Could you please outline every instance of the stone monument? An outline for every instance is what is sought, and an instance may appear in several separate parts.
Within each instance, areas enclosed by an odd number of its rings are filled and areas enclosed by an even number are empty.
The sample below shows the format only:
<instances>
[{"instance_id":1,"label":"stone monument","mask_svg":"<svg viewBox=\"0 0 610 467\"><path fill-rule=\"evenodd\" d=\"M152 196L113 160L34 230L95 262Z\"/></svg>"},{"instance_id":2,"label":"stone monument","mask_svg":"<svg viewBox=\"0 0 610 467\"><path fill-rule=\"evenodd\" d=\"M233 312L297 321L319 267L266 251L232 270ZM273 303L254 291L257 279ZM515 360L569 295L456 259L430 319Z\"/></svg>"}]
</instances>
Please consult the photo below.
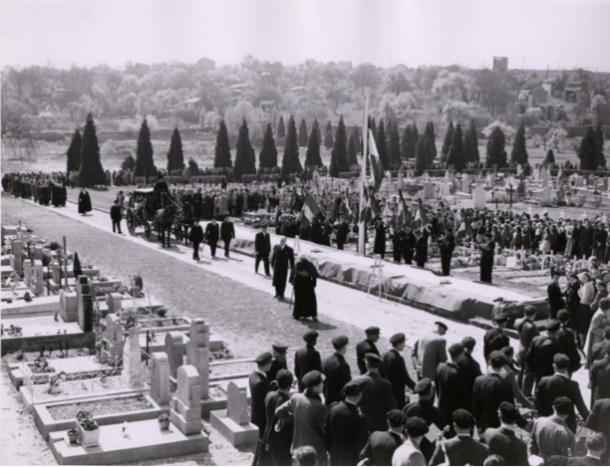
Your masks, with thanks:
<instances>
[{"instance_id":1,"label":"stone monument","mask_svg":"<svg viewBox=\"0 0 610 467\"><path fill-rule=\"evenodd\" d=\"M479 186L474 190L473 197L473 204L474 208L483 209L486 207L486 193L485 189L481 186Z\"/></svg>"},{"instance_id":2,"label":"stone monument","mask_svg":"<svg viewBox=\"0 0 610 467\"><path fill-rule=\"evenodd\" d=\"M122 306L122 298L121 294L117 293L107 293L106 303L108 307L108 313L112 314L117 313L121 310Z\"/></svg>"},{"instance_id":3,"label":"stone monument","mask_svg":"<svg viewBox=\"0 0 610 467\"><path fill-rule=\"evenodd\" d=\"M201 432L202 425L201 416L201 398L200 377L196 368L191 365L182 365L177 372L177 388L176 395L171 398L170 411L170 420L183 434L188 435L197 434Z\"/></svg>"},{"instance_id":4,"label":"stone monument","mask_svg":"<svg viewBox=\"0 0 610 467\"><path fill-rule=\"evenodd\" d=\"M32 280L31 289L35 296L41 296L44 292L44 280L43 265L42 261L34 260L34 275Z\"/></svg>"},{"instance_id":5,"label":"stone monument","mask_svg":"<svg viewBox=\"0 0 610 467\"><path fill-rule=\"evenodd\" d=\"M176 378L177 376L177 369L183 365L185 350L184 336L181 332L175 331L167 333L165 337L165 352L167 353L169 362L169 369L171 377Z\"/></svg>"},{"instance_id":6,"label":"stone monument","mask_svg":"<svg viewBox=\"0 0 610 467\"><path fill-rule=\"evenodd\" d=\"M69 292L63 289L59 291L60 300L60 304L59 313L62 318L65 322L78 322L78 297L76 292Z\"/></svg>"},{"instance_id":7,"label":"stone monument","mask_svg":"<svg viewBox=\"0 0 610 467\"><path fill-rule=\"evenodd\" d=\"M113 363L118 361L122 358L124 346L123 339L123 328L119 321L119 316L108 314L105 318L106 326L102 335L102 346L100 359L106 363Z\"/></svg>"},{"instance_id":8,"label":"stone monument","mask_svg":"<svg viewBox=\"0 0 610 467\"><path fill-rule=\"evenodd\" d=\"M203 319L193 319L191 323L189 335L189 342L187 346L187 364L192 365L196 368L200 376L200 381L199 383L202 399L207 399L209 392L209 327Z\"/></svg>"},{"instance_id":9,"label":"stone monument","mask_svg":"<svg viewBox=\"0 0 610 467\"><path fill-rule=\"evenodd\" d=\"M126 340L123 347L123 369L121 375L124 382L132 389L144 389L145 385L142 376L140 349L139 338L137 330L131 330L126 332Z\"/></svg>"},{"instance_id":10,"label":"stone monument","mask_svg":"<svg viewBox=\"0 0 610 467\"><path fill-rule=\"evenodd\" d=\"M30 287L32 284L33 269L32 262L30 259L25 259L27 260L24 260L23 268L24 274L24 282L25 286Z\"/></svg>"},{"instance_id":11,"label":"stone monument","mask_svg":"<svg viewBox=\"0 0 610 467\"><path fill-rule=\"evenodd\" d=\"M210 411L210 422L213 428L217 430L235 446L240 446L255 443L258 437L258 428L250 422L250 418L248 410L247 393L247 383L243 382L234 382L232 381L228 383L227 392L227 409Z\"/></svg>"},{"instance_id":12,"label":"stone monument","mask_svg":"<svg viewBox=\"0 0 610 467\"><path fill-rule=\"evenodd\" d=\"M16 239L12 241L12 247L10 259L10 265L20 278L23 273L23 241Z\"/></svg>"},{"instance_id":13,"label":"stone monument","mask_svg":"<svg viewBox=\"0 0 610 467\"><path fill-rule=\"evenodd\" d=\"M162 405L168 404L170 400L169 358L165 352L154 352L152 355L151 381L150 396L157 404Z\"/></svg>"}]
</instances>

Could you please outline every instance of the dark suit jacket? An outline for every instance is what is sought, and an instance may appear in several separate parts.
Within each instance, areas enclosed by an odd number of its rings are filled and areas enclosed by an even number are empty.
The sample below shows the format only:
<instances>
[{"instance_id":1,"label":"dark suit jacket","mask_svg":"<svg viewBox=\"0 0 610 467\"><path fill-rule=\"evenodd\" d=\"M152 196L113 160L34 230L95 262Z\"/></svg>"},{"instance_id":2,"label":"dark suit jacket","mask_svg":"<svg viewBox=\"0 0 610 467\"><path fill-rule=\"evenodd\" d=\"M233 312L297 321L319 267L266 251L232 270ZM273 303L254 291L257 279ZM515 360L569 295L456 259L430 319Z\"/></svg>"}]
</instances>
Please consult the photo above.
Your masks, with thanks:
<instances>
[{"instance_id":1,"label":"dark suit jacket","mask_svg":"<svg viewBox=\"0 0 610 467\"><path fill-rule=\"evenodd\" d=\"M586 422L586 425L589 429L603 433L606 437L607 440L610 439L610 398L600 399L594 402ZM602 460L608 463L610 456L610 449L607 449L602 455Z\"/></svg>"},{"instance_id":2,"label":"dark suit jacket","mask_svg":"<svg viewBox=\"0 0 610 467\"><path fill-rule=\"evenodd\" d=\"M110 216L112 220L117 222L121 220L122 218L121 210L121 206L117 205L113 205L110 209Z\"/></svg>"},{"instance_id":3,"label":"dark suit jacket","mask_svg":"<svg viewBox=\"0 0 610 467\"><path fill-rule=\"evenodd\" d=\"M438 465L449 460L448 465L482 465L489 454L488 447L469 436L457 436L448 440L437 441L436 449L429 464L432 465ZM443 450L441 444L445 445L445 450L449 459L447 459Z\"/></svg>"},{"instance_id":4,"label":"dark suit jacket","mask_svg":"<svg viewBox=\"0 0 610 467\"><path fill-rule=\"evenodd\" d=\"M607 464L600 460L587 456L582 457L573 457L568 459L567 466L602 466Z\"/></svg>"},{"instance_id":5,"label":"dark suit jacket","mask_svg":"<svg viewBox=\"0 0 610 467\"><path fill-rule=\"evenodd\" d=\"M361 399L358 405L367 421L367 429L369 433L376 431L383 431L388 429L388 425L386 415L389 410L398 408L397 407L392 391L391 383L379 376L367 373L354 379L363 382L363 390Z\"/></svg>"},{"instance_id":6,"label":"dark suit jacket","mask_svg":"<svg viewBox=\"0 0 610 467\"><path fill-rule=\"evenodd\" d=\"M206 225L205 235L206 239L207 243L217 243L219 238L219 225L211 222Z\"/></svg>"},{"instance_id":7,"label":"dark suit jacket","mask_svg":"<svg viewBox=\"0 0 610 467\"><path fill-rule=\"evenodd\" d=\"M202 229L201 225L196 224L191 227L189 234L189 240L194 243L200 243L204 238L203 227Z\"/></svg>"},{"instance_id":8,"label":"dark suit jacket","mask_svg":"<svg viewBox=\"0 0 610 467\"><path fill-rule=\"evenodd\" d=\"M321 358L319 352L312 346L308 345L305 347L297 350L295 354L295 372L294 372L298 382L299 392L303 392L304 388L301 382L302 377L307 373L313 370L322 371Z\"/></svg>"},{"instance_id":9,"label":"dark suit jacket","mask_svg":"<svg viewBox=\"0 0 610 467\"><path fill-rule=\"evenodd\" d=\"M560 375L555 374L551 376L543 377L540 381L537 387L535 397L535 408L541 416L549 416L553 414L553 410L552 405L556 398L562 396L568 397L572 402L580 414L583 419L587 418L589 413L581 394L578 383ZM576 421L574 417L568 417L565 422L574 433L576 432Z\"/></svg>"},{"instance_id":10,"label":"dark suit jacket","mask_svg":"<svg viewBox=\"0 0 610 467\"><path fill-rule=\"evenodd\" d=\"M506 460L506 465L523 466L529 465L528 458L527 444L516 436L514 431L503 427L498 428L488 428L482 437L488 446L490 455L496 454L501 456Z\"/></svg>"},{"instance_id":11,"label":"dark suit jacket","mask_svg":"<svg viewBox=\"0 0 610 467\"><path fill-rule=\"evenodd\" d=\"M270 384L266 376L256 371L255 371L250 374L249 380L249 384L251 395L251 423L264 430L266 426L266 418L265 399L270 390Z\"/></svg>"},{"instance_id":12,"label":"dark suit jacket","mask_svg":"<svg viewBox=\"0 0 610 467\"><path fill-rule=\"evenodd\" d=\"M447 420L451 420L454 411L461 408L471 411L471 402L467 394L463 376L456 362L444 362L437 367L436 376L436 390L439 400L438 405L439 409L443 412Z\"/></svg>"},{"instance_id":13,"label":"dark suit jacket","mask_svg":"<svg viewBox=\"0 0 610 467\"><path fill-rule=\"evenodd\" d=\"M230 239L235 238L235 233L234 226L233 222L225 220L221 223L220 228L220 238L229 240Z\"/></svg>"},{"instance_id":14,"label":"dark suit jacket","mask_svg":"<svg viewBox=\"0 0 610 467\"><path fill-rule=\"evenodd\" d=\"M383 355L383 365L385 377L392 385L392 390L397 406L401 409L406 405L405 386L407 386L412 390L414 389L415 385L407 370L405 361L401 354L396 349L391 349Z\"/></svg>"},{"instance_id":15,"label":"dark suit jacket","mask_svg":"<svg viewBox=\"0 0 610 467\"><path fill-rule=\"evenodd\" d=\"M292 442L293 426L285 423L279 432L275 431L275 426L278 419L275 415L275 410L285 402L289 400L289 396L286 394L279 391L270 391L265 398L265 412L267 422L264 437L264 441L265 445L270 452L276 447L280 448L283 447L289 450Z\"/></svg>"},{"instance_id":16,"label":"dark suit jacket","mask_svg":"<svg viewBox=\"0 0 610 467\"><path fill-rule=\"evenodd\" d=\"M359 460L359 455L366 444L368 436L366 428L366 420L357 406L349 402L341 401L342 402L333 403L329 408L324 428L324 441L326 448L330 455L330 465L356 465Z\"/></svg>"},{"instance_id":17,"label":"dark suit jacket","mask_svg":"<svg viewBox=\"0 0 610 467\"><path fill-rule=\"evenodd\" d=\"M474 382L478 376L482 375L480 364L468 353L464 353L464 354L457 363L461 371L467 396L472 402L472 398Z\"/></svg>"},{"instance_id":18,"label":"dark suit jacket","mask_svg":"<svg viewBox=\"0 0 610 467\"><path fill-rule=\"evenodd\" d=\"M549 304L549 310L555 315L561 309L565 308L565 303L562 297L562 292L560 287L557 283L551 282L547 288L547 292Z\"/></svg>"},{"instance_id":19,"label":"dark suit jacket","mask_svg":"<svg viewBox=\"0 0 610 467\"><path fill-rule=\"evenodd\" d=\"M500 405L504 400L514 405L514 399L511 385L503 380L498 374L493 373L478 377L475 381L473 392L473 415L477 421L477 425L482 433L489 427L495 428L500 426L500 421L497 413Z\"/></svg>"},{"instance_id":20,"label":"dark suit jacket","mask_svg":"<svg viewBox=\"0 0 610 467\"><path fill-rule=\"evenodd\" d=\"M484 340L484 356L486 361L488 361L489 356L493 350L500 350L504 347L510 345L509 337L505 335L503 331L498 328L494 328L489 330L485 333Z\"/></svg>"},{"instance_id":21,"label":"dark suit jacket","mask_svg":"<svg viewBox=\"0 0 610 467\"><path fill-rule=\"evenodd\" d=\"M263 256L268 256L271 250L270 237L268 233L258 232L255 236L255 252Z\"/></svg>"},{"instance_id":22,"label":"dark suit jacket","mask_svg":"<svg viewBox=\"0 0 610 467\"><path fill-rule=\"evenodd\" d=\"M367 370L364 358L367 353L373 353L379 356L381 356L379 351L374 343L368 340L365 340L357 344L356 348L357 358L357 363L361 374L367 373Z\"/></svg>"},{"instance_id":23,"label":"dark suit jacket","mask_svg":"<svg viewBox=\"0 0 610 467\"><path fill-rule=\"evenodd\" d=\"M577 371L581 367L580 358L577 348L574 333L562 326L557 333L557 340L559 344L562 349L562 353L566 354L570 359L570 365L569 369L572 373Z\"/></svg>"},{"instance_id":24,"label":"dark suit jacket","mask_svg":"<svg viewBox=\"0 0 610 467\"><path fill-rule=\"evenodd\" d=\"M370 465L383 466L388 466L392 465L392 457L396 449L404 443L404 440L396 433L388 431L376 431L370 435L369 439L365 447L360 454L360 459L368 458L370 462Z\"/></svg>"},{"instance_id":25,"label":"dark suit jacket","mask_svg":"<svg viewBox=\"0 0 610 467\"><path fill-rule=\"evenodd\" d=\"M322 371L326 378L324 385L325 404L328 406L335 402L342 401L341 392L343 388L351 379L351 371L349 365L342 354L337 351L325 359L322 365Z\"/></svg>"}]
</instances>

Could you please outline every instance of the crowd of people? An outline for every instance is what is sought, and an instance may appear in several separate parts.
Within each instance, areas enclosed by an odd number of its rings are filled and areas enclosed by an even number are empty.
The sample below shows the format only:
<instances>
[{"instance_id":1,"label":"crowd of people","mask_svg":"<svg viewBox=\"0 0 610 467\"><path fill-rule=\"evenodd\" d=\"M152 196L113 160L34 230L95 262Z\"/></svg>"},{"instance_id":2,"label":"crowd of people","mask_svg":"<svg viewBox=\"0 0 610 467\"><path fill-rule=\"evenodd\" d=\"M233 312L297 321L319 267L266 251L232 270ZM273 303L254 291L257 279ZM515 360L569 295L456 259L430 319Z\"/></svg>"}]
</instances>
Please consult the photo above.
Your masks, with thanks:
<instances>
[{"instance_id":1,"label":"crowd of people","mask_svg":"<svg viewBox=\"0 0 610 467\"><path fill-rule=\"evenodd\" d=\"M319 333L313 329L304 335L305 346L294 353L294 371L287 370L286 345L278 344L256 358L257 369L249 376L252 399L251 421L260 431L253 465L292 465L293 458L301 465L531 465L608 465L607 438L610 434L610 325L604 328L604 340L595 344L595 358L591 365L592 400L589 409L571 375L579 366L573 357L574 336L567 326L569 314L562 309L557 319L549 319L542 335L534 324L536 309L529 306L525 317L517 323L520 334L519 347L515 353L504 330L509 317L501 313L494 317L494 327L485 334L482 344L486 361L479 364L473 357L475 338L467 337L448 346L444 337L448 326L439 320L431 332L422 336L415 344L411 356L415 373L409 373L403 354L407 340L402 332L390 336L391 348L382 353L377 346L381 330L373 326L365 330L366 338L355 346L359 375L353 375L345 357L349 349L349 337L342 335L332 338L334 353L323 358L316 349ZM587 427L584 452L577 452L576 433L581 424ZM600 305L606 311L610 309L610 300L604 299ZM298 392L292 390L295 382Z\"/></svg>"}]
</instances>

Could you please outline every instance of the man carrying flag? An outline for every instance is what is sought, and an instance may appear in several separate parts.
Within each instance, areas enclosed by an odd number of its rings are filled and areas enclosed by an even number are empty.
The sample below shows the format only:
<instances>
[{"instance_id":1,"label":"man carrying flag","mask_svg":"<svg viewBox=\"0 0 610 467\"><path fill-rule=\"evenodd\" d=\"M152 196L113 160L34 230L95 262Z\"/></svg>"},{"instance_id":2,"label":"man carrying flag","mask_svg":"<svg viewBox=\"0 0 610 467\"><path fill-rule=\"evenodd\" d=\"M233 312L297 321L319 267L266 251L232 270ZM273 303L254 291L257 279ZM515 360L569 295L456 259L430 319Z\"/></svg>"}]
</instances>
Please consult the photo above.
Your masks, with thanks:
<instances>
[{"instance_id":1,"label":"man carrying flag","mask_svg":"<svg viewBox=\"0 0 610 467\"><path fill-rule=\"evenodd\" d=\"M305 195L303 203L303 215L301 218L301 223L311 224L314 218L318 216L322 212L313 197L307 192Z\"/></svg>"},{"instance_id":2,"label":"man carrying flag","mask_svg":"<svg viewBox=\"0 0 610 467\"><path fill-rule=\"evenodd\" d=\"M412 216L410 211L405 201L401 191L399 189L399 194L398 211L396 219L396 230L400 230L407 225L411 226L412 220Z\"/></svg>"}]
</instances>

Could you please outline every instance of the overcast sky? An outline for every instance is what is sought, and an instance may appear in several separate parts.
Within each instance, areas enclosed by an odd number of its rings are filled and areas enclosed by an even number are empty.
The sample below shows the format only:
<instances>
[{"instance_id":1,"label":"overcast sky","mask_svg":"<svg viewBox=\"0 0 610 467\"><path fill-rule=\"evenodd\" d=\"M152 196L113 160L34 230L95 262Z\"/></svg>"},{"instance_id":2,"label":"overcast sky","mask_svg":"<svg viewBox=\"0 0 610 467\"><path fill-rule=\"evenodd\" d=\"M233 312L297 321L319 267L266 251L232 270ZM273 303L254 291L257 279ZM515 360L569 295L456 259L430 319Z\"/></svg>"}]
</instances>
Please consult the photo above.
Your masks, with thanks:
<instances>
[{"instance_id":1,"label":"overcast sky","mask_svg":"<svg viewBox=\"0 0 610 467\"><path fill-rule=\"evenodd\" d=\"M610 0L540 0L520 1L498 0L182 0L0 0L0 59L2 65L52 65L58 67L103 65L120 66L128 61L148 63L171 61L193 63L204 56L215 60L218 64L237 63L249 53L259 59L294 64L312 58L323 62L348 60L356 64L368 62L385 67L402 63L408 66L458 64L474 68L491 67L493 55L509 57L509 68L570 69L577 67L610 72Z\"/></svg>"}]
</instances>

